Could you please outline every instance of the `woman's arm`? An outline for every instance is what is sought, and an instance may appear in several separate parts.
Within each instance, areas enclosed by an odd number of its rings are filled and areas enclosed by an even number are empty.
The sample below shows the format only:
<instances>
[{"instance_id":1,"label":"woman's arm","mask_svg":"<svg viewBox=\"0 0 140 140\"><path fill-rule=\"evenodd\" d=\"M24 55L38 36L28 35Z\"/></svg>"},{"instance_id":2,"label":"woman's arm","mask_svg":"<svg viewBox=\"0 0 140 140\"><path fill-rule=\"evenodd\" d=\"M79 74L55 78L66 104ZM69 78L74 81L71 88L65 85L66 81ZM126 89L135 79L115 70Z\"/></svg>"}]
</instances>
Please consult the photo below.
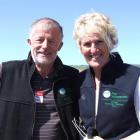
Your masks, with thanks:
<instances>
[{"instance_id":1,"label":"woman's arm","mask_svg":"<svg viewBox=\"0 0 140 140\"><path fill-rule=\"evenodd\" d=\"M140 77L139 77L136 87L134 95L134 103L136 112L137 118L139 122L140 125ZM138 131L125 138L121 139L122 140L139 140L140 138L140 131Z\"/></svg>"}]
</instances>

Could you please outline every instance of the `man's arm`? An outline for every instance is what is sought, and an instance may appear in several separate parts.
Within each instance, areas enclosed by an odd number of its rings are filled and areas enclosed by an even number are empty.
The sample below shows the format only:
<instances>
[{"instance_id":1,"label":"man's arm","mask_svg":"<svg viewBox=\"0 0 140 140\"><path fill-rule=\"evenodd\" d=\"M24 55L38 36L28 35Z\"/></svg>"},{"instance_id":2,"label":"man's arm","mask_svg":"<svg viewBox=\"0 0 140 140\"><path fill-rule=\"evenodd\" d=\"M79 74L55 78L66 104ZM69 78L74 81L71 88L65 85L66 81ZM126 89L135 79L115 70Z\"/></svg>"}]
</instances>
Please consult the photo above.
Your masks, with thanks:
<instances>
[{"instance_id":1,"label":"man's arm","mask_svg":"<svg viewBox=\"0 0 140 140\"><path fill-rule=\"evenodd\" d=\"M0 86L1 88L1 83L2 71L2 63L0 63Z\"/></svg>"},{"instance_id":2,"label":"man's arm","mask_svg":"<svg viewBox=\"0 0 140 140\"><path fill-rule=\"evenodd\" d=\"M0 79L1 81L2 73L2 63L0 63Z\"/></svg>"}]
</instances>

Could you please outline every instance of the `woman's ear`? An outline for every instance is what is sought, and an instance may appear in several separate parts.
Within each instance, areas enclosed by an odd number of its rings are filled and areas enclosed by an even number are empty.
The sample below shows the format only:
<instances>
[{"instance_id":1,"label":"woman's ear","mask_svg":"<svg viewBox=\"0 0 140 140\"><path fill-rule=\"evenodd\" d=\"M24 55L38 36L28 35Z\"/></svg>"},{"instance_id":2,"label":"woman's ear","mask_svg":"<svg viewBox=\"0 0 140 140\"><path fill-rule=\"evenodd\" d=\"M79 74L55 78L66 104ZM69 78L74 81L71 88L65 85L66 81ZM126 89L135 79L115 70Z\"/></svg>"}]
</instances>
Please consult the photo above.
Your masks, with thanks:
<instances>
[{"instance_id":1,"label":"woman's ear","mask_svg":"<svg viewBox=\"0 0 140 140\"><path fill-rule=\"evenodd\" d=\"M80 49L81 43L82 42L78 39L76 42L77 45Z\"/></svg>"}]
</instances>

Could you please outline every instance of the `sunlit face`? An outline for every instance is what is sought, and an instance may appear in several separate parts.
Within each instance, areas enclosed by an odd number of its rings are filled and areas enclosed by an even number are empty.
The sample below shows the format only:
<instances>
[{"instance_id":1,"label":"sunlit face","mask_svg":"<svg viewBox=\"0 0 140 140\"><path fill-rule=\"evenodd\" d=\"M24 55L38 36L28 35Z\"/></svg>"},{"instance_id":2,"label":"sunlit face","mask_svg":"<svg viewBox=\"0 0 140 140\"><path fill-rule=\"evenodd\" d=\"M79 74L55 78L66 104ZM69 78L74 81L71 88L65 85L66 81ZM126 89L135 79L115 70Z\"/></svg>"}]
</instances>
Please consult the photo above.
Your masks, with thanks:
<instances>
[{"instance_id":1,"label":"sunlit face","mask_svg":"<svg viewBox=\"0 0 140 140\"><path fill-rule=\"evenodd\" d=\"M28 42L31 48L31 52L33 59L36 64L42 65L47 64L52 64L55 60L57 56L57 53L60 49L62 45L61 38L60 30L55 26L52 27L46 26L46 22L42 22L44 21L37 23L33 29L32 30L30 35L30 39L28 39Z\"/></svg>"},{"instance_id":2,"label":"sunlit face","mask_svg":"<svg viewBox=\"0 0 140 140\"><path fill-rule=\"evenodd\" d=\"M79 44L80 50L88 64L94 69L100 69L108 62L109 58L109 51L107 46L103 39L97 34L90 34L87 36L85 36L81 38Z\"/></svg>"}]
</instances>

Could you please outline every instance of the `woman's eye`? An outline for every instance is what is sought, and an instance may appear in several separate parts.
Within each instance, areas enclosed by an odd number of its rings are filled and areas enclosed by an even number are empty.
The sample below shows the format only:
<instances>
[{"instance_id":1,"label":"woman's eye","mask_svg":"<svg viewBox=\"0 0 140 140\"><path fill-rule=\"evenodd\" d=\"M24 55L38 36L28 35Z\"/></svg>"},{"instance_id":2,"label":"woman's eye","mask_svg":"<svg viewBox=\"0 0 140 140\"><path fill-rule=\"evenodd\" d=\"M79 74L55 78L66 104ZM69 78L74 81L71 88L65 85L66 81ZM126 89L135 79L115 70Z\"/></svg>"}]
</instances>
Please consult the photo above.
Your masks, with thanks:
<instances>
[{"instance_id":1,"label":"woman's eye","mask_svg":"<svg viewBox=\"0 0 140 140\"><path fill-rule=\"evenodd\" d=\"M85 42L83 45L83 46L88 47L92 46L91 45L91 43L89 42Z\"/></svg>"},{"instance_id":2,"label":"woman's eye","mask_svg":"<svg viewBox=\"0 0 140 140\"><path fill-rule=\"evenodd\" d=\"M101 40L97 40L99 41L96 41L96 45L98 45L102 43L103 43L105 42Z\"/></svg>"}]
</instances>

